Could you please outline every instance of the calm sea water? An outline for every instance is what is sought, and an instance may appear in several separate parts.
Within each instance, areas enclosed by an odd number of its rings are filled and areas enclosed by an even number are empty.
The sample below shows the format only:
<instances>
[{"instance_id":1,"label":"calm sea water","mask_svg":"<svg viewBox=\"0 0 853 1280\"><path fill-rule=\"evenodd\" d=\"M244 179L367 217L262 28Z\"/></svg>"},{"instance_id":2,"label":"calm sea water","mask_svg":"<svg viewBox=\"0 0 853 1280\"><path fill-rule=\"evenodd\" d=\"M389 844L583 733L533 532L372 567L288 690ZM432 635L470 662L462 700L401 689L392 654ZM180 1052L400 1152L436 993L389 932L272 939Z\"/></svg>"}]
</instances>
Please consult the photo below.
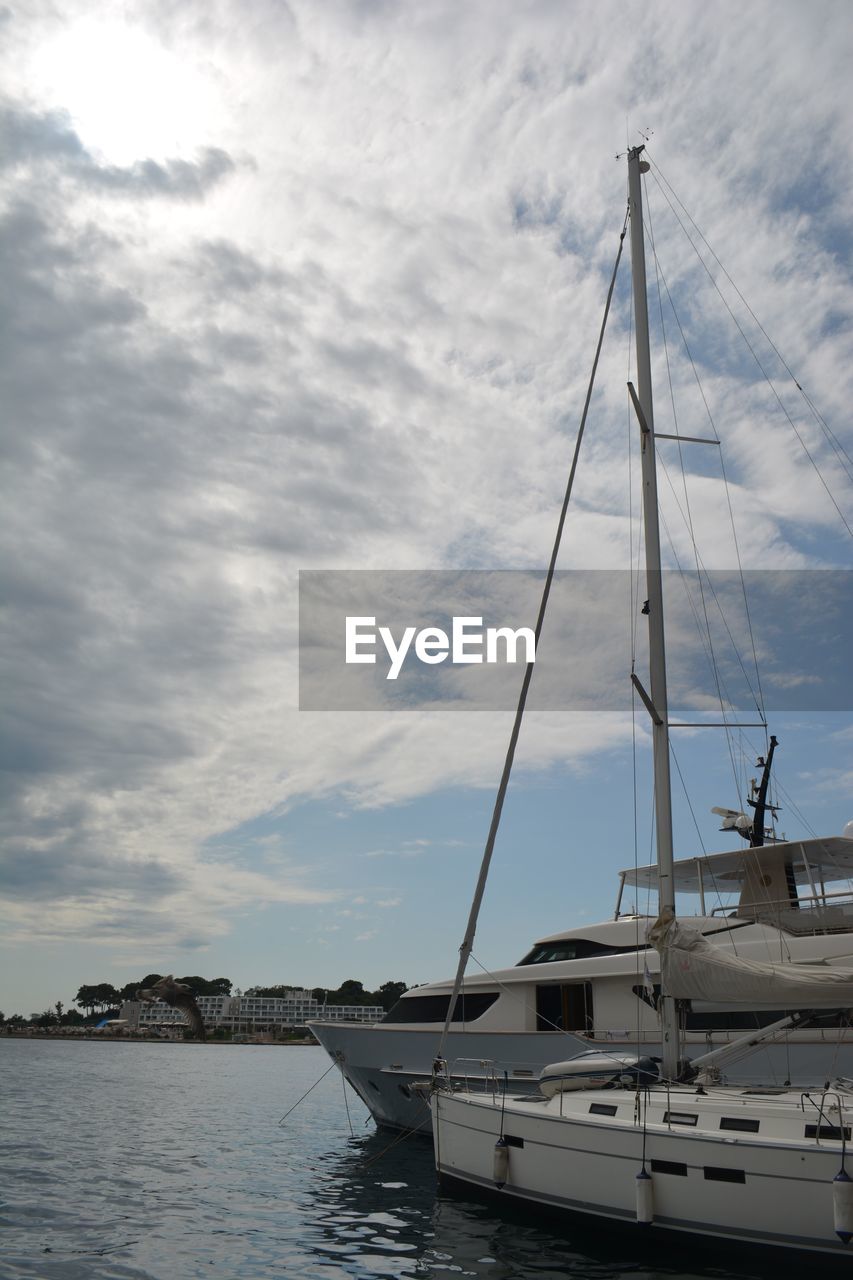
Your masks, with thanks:
<instances>
[{"instance_id":1,"label":"calm sea water","mask_svg":"<svg viewBox=\"0 0 853 1280\"><path fill-rule=\"evenodd\" d=\"M71 1280L186 1280L191 1277L291 1277L301 1280L337 1280L344 1277L475 1277L479 1280L554 1280L559 1277L661 1277L802 1280L805 1265L710 1252L702 1241L653 1242L638 1229L532 1223L527 1214L437 1196L429 1142L375 1132L360 1101L344 1089L337 1070L326 1076L280 1127L279 1119L330 1064L321 1049L302 1047L158 1045L1 1039L0 1050L0 1276Z\"/></svg>"}]
</instances>

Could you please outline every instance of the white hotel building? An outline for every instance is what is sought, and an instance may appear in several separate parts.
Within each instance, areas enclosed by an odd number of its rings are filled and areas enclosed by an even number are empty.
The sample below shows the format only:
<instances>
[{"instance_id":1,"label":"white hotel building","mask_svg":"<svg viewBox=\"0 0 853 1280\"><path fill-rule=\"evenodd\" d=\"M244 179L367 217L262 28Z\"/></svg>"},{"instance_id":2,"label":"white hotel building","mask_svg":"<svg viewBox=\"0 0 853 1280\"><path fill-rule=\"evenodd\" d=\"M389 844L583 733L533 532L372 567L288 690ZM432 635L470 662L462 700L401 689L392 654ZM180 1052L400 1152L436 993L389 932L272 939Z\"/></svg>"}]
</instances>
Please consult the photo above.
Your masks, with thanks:
<instances>
[{"instance_id":1,"label":"white hotel building","mask_svg":"<svg viewBox=\"0 0 853 1280\"><path fill-rule=\"evenodd\" d=\"M361 1021L372 1023L382 1020L385 1010L380 1006L348 1005L326 1005L318 1003L307 990L293 990L285 997L268 997L256 995L214 996L198 996L197 1002L206 1030L225 1028L236 1034L303 1028L309 1018L332 1021ZM119 1017L127 1020L130 1029L178 1028L187 1024L182 1011L160 1002L131 1001L122 1004Z\"/></svg>"}]
</instances>

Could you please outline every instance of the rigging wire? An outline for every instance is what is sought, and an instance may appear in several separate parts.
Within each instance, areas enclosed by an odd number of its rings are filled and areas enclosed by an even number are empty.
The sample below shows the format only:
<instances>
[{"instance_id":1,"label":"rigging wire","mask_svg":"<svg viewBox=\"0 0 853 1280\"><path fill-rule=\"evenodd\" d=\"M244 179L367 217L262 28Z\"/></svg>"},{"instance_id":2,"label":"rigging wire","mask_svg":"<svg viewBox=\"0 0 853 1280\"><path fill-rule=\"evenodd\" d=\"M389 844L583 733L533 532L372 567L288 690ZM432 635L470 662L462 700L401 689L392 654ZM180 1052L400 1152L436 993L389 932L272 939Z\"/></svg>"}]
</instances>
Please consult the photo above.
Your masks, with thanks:
<instances>
[{"instance_id":1,"label":"rigging wire","mask_svg":"<svg viewBox=\"0 0 853 1280\"><path fill-rule=\"evenodd\" d=\"M696 552L702 572L704 572L710 592L727 633L745 681L762 721L767 722L763 707L752 685L734 636L708 570L703 562L697 546ZM661 513L661 519L666 531L669 544L676 567L685 588L685 593L693 611L700 640L704 644L704 634L697 610L687 586L687 571L682 566L672 535L664 517ZM679 513L684 518L674 484L664 461L659 457L660 468L669 486ZM710 664L712 659L707 646L705 652ZM728 702L734 706L733 700L726 694ZM720 678L725 692L725 682Z\"/></svg>"},{"instance_id":2,"label":"rigging wire","mask_svg":"<svg viewBox=\"0 0 853 1280\"><path fill-rule=\"evenodd\" d=\"M758 354L716 280L698 249L694 240L674 206L663 184L673 193L673 198L679 199L655 162L654 170L664 182L658 182L664 197L692 247L752 356L755 363L761 373L799 443L810 462L848 534L853 538L853 529L841 509L812 453L806 443L791 414L782 400L771 378L764 367ZM720 266L763 333L767 336L765 331L731 279L695 222L680 200L678 201L685 213ZM775 352L775 345L771 342ZM821 422L820 415L816 415ZM807 397L807 403L811 403Z\"/></svg>"},{"instance_id":3,"label":"rigging wire","mask_svg":"<svg viewBox=\"0 0 853 1280\"><path fill-rule=\"evenodd\" d=\"M686 784L672 741L670 739L670 752L678 774L690 814L696 830L703 856L707 857L707 851ZM719 893L717 889L718 901L718 905L722 905Z\"/></svg>"},{"instance_id":4,"label":"rigging wire","mask_svg":"<svg viewBox=\"0 0 853 1280\"><path fill-rule=\"evenodd\" d=\"M700 561L689 497L682 445L680 438L678 444L678 453L681 472L687 526L695 559L700 597L713 678L715 683L722 721L725 725L726 739L736 786L738 781L731 730L728 722L711 630L706 598L700 568ZM667 335L663 309L663 298L661 288L661 272L654 235L651 203L647 192L646 206L649 225L649 237L655 269L656 285L665 361L675 433L679 434L678 418L676 409Z\"/></svg>"},{"instance_id":5,"label":"rigging wire","mask_svg":"<svg viewBox=\"0 0 853 1280\"><path fill-rule=\"evenodd\" d=\"M439 1044L438 1058L442 1058L466 964L471 951L479 912L512 768L523 716L535 664L528 661L524 674L482 861L464 938L460 948L460 957L453 990ZM616 257L608 291L596 349L577 435L569 474L539 608L534 634L534 651L540 639L576 472L618 270L628 223L629 209L626 209Z\"/></svg>"},{"instance_id":6,"label":"rigging wire","mask_svg":"<svg viewBox=\"0 0 853 1280\"><path fill-rule=\"evenodd\" d=\"M736 797L746 794L748 789L747 770L747 754L741 745L739 752L735 752L731 736L727 734L727 740L729 744L729 757L733 772ZM708 653L704 633L695 602L686 586L686 575L681 565L667 521L661 510L660 515L662 525L678 570L682 577L685 587L685 593L692 611L698 635L708 657ZM670 747L693 820L698 832L698 826L684 778L670 739ZM728 705L732 705L732 700L729 696L721 674L720 683ZM720 893L719 886L714 885L718 907L724 906ZM664 472L672 490L676 501L678 501L671 478L664 467ZM738 777L737 757L740 759L744 774L742 779ZM744 850L746 856L752 856L754 861L756 857L754 850ZM703 856L708 857L700 832L699 838L703 848ZM770 904L769 893L765 890L765 901ZM733 949L737 955L737 948L733 941ZM753 756L758 753L753 747ZM721 615L725 623L725 616L721 611ZM658 462L663 466L660 457Z\"/></svg>"},{"instance_id":7,"label":"rigging wire","mask_svg":"<svg viewBox=\"0 0 853 1280\"><path fill-rule=\"evenodd\" d=\"M686 574L682 567L667 520L661 509L659 516L676 565L677 572L681 575L686 597L692 611L699 638L709 662L716 685L723 723L726 727L726 738L729 756L733 774L736 794L740 794L740 786L729 726L724 709L724 697L725 685L717 666L712 647L709 646L696 604L686 584ZM661 460L658 460L671 487L672 482ZM732 704L732 700L725 693L725 703ZM706 613L706 626L708 621Z\"/></svg>"},{"instance_id":8,"label":"rigging wire","mask_svg":"<svg viewBox=\"0 0 853 1280\"><path fill-rule=\"evenodd\" d=\"M686 575L681 565L669 530L663 521L678 570L681 575L702 643L711 666L717 688L717 694L726 734L736 793L741 794L736 753L745 771L747 766L742 737L738 739L737 750L734 735L739 729L728 723L724 698L730 704L714 650L714 643L704 585L708 586L761 719L765 724L765 739L767 734L764 701L752 622L730 492L721 449L721 469L738 566L738 572L755 672L756 694L709 573L702 562L695 534L681 440L677 439L684 497L683 508L668 470L664 469L674 500L688 531L694 554L704 622L703 628L696 605L687 587ZM672 372L663 303L662 282L694 375L715 440L720 444L720 439L698 371L656 250L652 219L651 201L647 201L649 236L655 265L659 310L671 404L676 436L680 435L674 395ZM703 852L707 855L678 760L672 752ZM720 906L719 889L715 886Z\"/></svg>"},{"instance_id":9,"label":"rigging wire","mask_svg":"<svg viewBox=\"0 0 853 1280\"><path fill-rule=\"evenodd\" d=\"M751 648L757 689L757 697L749 686L761 718L766 721L763 694L753 626L741 555L722 442L711 408L678 311L654 245L652 241L656 273L664 287L697 388L702 401L713 437L718 442L721 473L727 505L739 578ZM681 452L681 443L679 439L679 450L686 497L686 480ZM663 312L661 306L661 323L666 344L665 328L663 322ZM651 203L648 199L649 214L651 218ZM672 398L672 382L670 376L670 393ZM742 661L741 667L749 684ZM667 369L669 374L669 362L667 349ZM694 542L694 548L698 556L698 548ZM709 586L714 590L709 577ZM673 417L675 412L673 403ZM676 421L676 434L678 429Z\"/></svg>"},{"instance_id":10,"label":"rigging wire","mask_svg":"<svg viewBox=\"0 0 853 1280\"><path fill-rule=\"evenodd\" d=\"M760 331L801 394L815 419L822 428L840 461L842 456L853 467L853 459L818 410L758 317L705 236L668 181L659 166L654 161L655 177L659 184L665 184L674 199L681 208ZM646 148L646 154L651 158ZM847 474L853 478L848 470Z\"/></svg>"}]
</instances>

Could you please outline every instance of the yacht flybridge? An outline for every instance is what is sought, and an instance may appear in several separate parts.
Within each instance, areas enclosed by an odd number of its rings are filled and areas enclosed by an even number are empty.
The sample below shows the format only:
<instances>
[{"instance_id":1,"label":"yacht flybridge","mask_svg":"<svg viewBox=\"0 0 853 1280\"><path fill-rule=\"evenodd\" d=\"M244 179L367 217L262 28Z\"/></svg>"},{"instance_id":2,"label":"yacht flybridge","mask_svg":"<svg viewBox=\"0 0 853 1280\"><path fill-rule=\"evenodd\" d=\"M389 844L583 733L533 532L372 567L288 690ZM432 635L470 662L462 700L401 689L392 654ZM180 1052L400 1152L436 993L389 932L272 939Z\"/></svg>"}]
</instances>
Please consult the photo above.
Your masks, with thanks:
<instances>
[{"instance_id":1,"label":"yacht flybridge","mask_svg":"<svg viewBox=\"0 0 853 1280\"><path fill-rule=\"evenodd\" d=\"M512 968L466 976L451 1026L445 1055L453 1078L485 1078L494 1064L506 1071L515 1091L534 1090L545 1064L592 1049L660 1056L659 956L645 941L653 916L622 908L630 896L657 895L657 867L621 871L614 918L543 937ZM853 823L843 836L768 844L675 861L673 869L675 891L700 908L690 925L734 956L757 961L853 966ZM430 1117L421 1087L429 1078L454 983L449 979L407 991L380 1024L311 1022L311 1029L381 1126L429 1131ZM812 1087L826 1079L828 1050L834 1072L853 1076L853 1036L844 1010L824 1011L785 1033L784 1039L729 1065L727 1078L747 1082L761 1079ZM778 1019L778 1012L719 1001L680 1001L679 1017L687 1055L730 1044Z\"/></svg>"}]
</instances>

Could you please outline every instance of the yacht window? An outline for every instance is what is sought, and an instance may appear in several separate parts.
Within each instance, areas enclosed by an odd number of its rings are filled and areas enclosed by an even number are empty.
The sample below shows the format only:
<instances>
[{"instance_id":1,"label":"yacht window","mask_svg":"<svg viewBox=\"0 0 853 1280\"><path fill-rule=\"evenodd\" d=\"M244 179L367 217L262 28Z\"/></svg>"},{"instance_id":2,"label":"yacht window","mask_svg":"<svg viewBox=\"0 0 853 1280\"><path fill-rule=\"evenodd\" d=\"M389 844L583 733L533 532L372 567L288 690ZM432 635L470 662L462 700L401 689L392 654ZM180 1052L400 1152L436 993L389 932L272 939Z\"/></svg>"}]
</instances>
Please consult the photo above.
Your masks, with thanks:
<instances>
[{"instance_id":1,"label":"yacht window","mask_svg":"<svg viewBox=\"0 0 853 1280\"><path fill-rule=\"evenodd\" d=\"M567 1031L589 1033L593 1030L593 1006L592 983L581 983L537 985L536 990L536 1030L540 1032Z\"/></svg>"},{"instance_id":2,"label":"yacht window","mask_svg":"<svg viewBox=\"0 0 853 1280\"><path fill-rule=\"evenodd\" d=\"M597 1103L591 1103L589 1107L589 1114L593 1114L611 1116L615 1116L618 1109L616 1105L612 1105Z\"/></svg>"},{"instance_id":3,"label":"yacht window","mask_svg":"<svg viewBox=\"0 0 853 1280\"><path fill-rule=\"evenodd\" d=\"M427 1023L438 1022L443 1023L446 1017L450 999L450 994L440 995L409 996L400 999L385 1016L381 1021L385 1023ZM499 992L475 992L460 995L457 999L452 1022L472 1022L482 1016L498 999Z\"/></svg>"},{"instance_id":4,"label":"yacht window","mask_svg":"<svg viewBox=\"0 0 853 1280\"><path fill-rule=\"evenodd\" d=\"M636 946L610 946L586 939L573 938L551 943L538 944L523 958L518 962L518 966L548 963L606 955L627 954L647 949L646 945Z\"/></svg>"}]
</instances>

